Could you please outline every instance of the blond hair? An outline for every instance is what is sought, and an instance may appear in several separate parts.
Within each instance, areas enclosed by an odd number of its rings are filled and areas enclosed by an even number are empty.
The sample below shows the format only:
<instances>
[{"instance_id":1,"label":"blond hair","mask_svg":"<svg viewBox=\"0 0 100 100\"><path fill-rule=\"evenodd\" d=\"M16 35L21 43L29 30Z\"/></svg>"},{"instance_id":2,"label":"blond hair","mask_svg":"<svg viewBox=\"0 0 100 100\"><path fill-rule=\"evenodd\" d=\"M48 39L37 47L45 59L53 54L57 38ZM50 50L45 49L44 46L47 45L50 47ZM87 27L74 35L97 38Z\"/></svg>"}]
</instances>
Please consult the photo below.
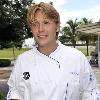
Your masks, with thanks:
<instances>
[{"instance_id":1,"label":"blond hair","mask_svg":"<svg viewBox=\"0 0 100 100\"><path fill-rule=\"evenodd\" d=\"M33 3L35 4L33 4L28 8L27 17L29 25L31 26L34 21L35 17L35 14L37 10L41 10L46 16L47 18L53 21L58 24L59 22L60 24L60 18L59 14L53 6L54 5L47 3L41 2L38 4Z\"/></svg>"}]
</instances>

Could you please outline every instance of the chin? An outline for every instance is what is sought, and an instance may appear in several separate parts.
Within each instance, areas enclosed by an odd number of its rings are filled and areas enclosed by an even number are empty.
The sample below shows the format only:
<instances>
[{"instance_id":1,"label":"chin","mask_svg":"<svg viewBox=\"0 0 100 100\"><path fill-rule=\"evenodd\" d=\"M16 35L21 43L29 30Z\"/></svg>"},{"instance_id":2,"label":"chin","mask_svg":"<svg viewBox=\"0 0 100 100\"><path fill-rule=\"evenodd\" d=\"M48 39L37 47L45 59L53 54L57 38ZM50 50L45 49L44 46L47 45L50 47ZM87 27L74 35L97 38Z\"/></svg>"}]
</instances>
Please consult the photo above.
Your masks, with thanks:
<instances>
[{"instance_id":1,"label":"chin","mask_svg":"<svg viewBox=\"0 0 100 100\"><path fill-rule=\"evenodd\" d=\"M46 47L48 45L46 44L39 44L40 47Z\"/></svg>"},{"instance_id":2,"label":"chin","mask_svg":"<svg viewBox=\"0 0 100 100\"><path fill-rule=\"evenodd\" d=\"M42 46L46 44L47 42L47 40L43 39L37 39L36 41L38 45Z\"/></svg>"},{"instance_id":3,"label":"chin","mask_svg":"<svg viewBox=\"0 0 100 100\"><path fill-rule=\"evenodd\" d=\"M43 42L38 42L38 44L37 42L38 46L43 47L47 45L47 43Z\"/></svg>"}]
</instances>

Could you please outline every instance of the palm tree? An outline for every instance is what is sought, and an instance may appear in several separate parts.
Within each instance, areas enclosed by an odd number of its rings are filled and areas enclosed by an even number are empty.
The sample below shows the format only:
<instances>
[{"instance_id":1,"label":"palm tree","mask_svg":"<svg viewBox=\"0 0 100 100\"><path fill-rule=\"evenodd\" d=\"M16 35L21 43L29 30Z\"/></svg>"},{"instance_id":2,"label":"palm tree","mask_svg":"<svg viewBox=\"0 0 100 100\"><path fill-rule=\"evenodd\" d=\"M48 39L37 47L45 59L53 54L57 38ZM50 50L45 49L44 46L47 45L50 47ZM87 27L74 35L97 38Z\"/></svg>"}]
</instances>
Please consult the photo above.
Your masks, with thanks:
<instances>
[{"instance_id":1,"label":"palm tree","mask_svg":"<svg viewBox=\"0 0 100 100\"><path fill-rule=\"evenodd\" d=\"M72 42L74 49L76 45L76 38L77 34L76 29L78 27L79 23L78 24L77 19L74 20L76 21L71 20L67 21L68 26L70 30L70 37L71 35L70 39L71 37L71 42Z\"/></svg>"},{"instance_id":2,"label":"palm tree","mask_svg":"<svg viewBox=\"0 0 100 100\"><path fill-rule=\"evenodd\" d=\"M64 26L60 32L61 33L63 34L60 36L59 35L59 40L64 44L68 44L66 43L70 42L70 29L69 28L65 26L65 28Z\"/></svg>"},{"instance_id":3,"label":"palm tree","mask_svg":"<svg viewBox=\"0 0 100 100\"><path fill-rule=\"evenodd\" d=\"M85 34L87 33L80 32L79 38L81 39L79 40L86 41L87 51L87 57L89 55L88 48L89 42L91 38L91 35L89 34ZM92 23L92 19L88 19L84 17L84 19L83 17L81 21L80 22L80 26L85 25L91 24Z\"/></svg>"},{"instance_id":4,"label":"palm tree","mask_svg":"<svg viewBox=\"0 0 100 100\"><path fill-rule=\"evenodd\" d=\"M64 34L62 35L64 37L64 39L66 38L66 42L71 42L74 48L75 48L76 45L76 37L77 37L77 32L76 32L76 28L78 27L79 24L79 22L77 22L77 19L75 19L75 21L72 20L70 20L66 22L66 26L65 27L63 27L62 32ZM64 36L63 35L64 35Z\"/></svg>"},{"instance_id":5,"label":"palm tree","mask_svg":"<svg viewBox=\"0 0 100 100\"><path fill-rule=\"evenodd\" d=\"M86 17L82 18L82 20L80 21L80 25L87 25L92 23L92 19L88 19Z\"/></svg>"}]
</instances>

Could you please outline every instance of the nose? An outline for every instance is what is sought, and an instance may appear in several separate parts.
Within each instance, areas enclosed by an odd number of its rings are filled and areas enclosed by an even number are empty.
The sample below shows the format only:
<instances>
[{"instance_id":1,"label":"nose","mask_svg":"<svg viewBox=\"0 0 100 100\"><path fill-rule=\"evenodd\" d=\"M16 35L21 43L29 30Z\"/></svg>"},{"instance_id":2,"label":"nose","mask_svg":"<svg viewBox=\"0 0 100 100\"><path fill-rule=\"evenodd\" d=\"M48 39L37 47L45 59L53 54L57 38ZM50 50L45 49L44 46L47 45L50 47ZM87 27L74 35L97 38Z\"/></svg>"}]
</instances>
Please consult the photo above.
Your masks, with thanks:
<instances>
[{"instance_id":1,"label":"nose","mask_svg":"<svg viewBox=\"0 0 100 100\"><path fill-rule=\"evenodd\" d=\"M43 23L40 23L38 29L39 32L43 32L44 31L44 27Z\"/></svg>"}]
</instances>

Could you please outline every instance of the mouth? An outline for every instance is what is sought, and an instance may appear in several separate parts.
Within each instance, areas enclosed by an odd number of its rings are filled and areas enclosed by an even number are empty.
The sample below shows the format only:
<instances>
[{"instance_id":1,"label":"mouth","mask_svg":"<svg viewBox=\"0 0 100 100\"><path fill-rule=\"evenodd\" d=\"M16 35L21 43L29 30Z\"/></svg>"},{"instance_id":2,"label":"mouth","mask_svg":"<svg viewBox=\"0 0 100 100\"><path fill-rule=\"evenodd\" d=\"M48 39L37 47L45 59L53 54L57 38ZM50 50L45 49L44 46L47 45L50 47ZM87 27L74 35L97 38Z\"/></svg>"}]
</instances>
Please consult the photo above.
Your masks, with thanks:
<instances>
[{"instance_id":1,"label":"mouth","mask_svg":"<svg viewBox=\"0 0 100 100\"><path fill-rule=\"evenodd\" d=\"M45 38L49 35L44 34L40 34L36 36L39 38Z\"/></svg>"}]
</instances>

